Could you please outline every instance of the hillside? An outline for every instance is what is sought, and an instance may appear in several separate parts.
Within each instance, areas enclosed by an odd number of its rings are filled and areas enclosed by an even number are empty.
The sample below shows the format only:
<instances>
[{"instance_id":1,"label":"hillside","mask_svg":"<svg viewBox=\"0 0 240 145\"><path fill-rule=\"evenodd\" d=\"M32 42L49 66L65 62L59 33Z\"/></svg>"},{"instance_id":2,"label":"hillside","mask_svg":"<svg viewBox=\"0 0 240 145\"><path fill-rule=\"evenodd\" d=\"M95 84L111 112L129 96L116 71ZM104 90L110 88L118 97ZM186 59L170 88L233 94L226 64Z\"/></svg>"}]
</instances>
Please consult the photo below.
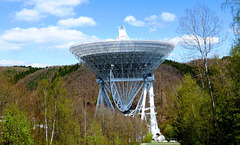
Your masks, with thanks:
<instances>
[{"instance_id":1,"label":"hillside","mask_svg":"<svg viewBox=\"0 0 240 145\"><path fill-rule=\"evenodd\" d=\"M23 74L23 78L18 80L16 84L18 86L24 86L31 94L35 94L38 87L42 79L46 79L51 80L57 75L61 76L64 83L64 88L66 88L68 93L68 97L72 99L75 103L75 107L84 102L82 101L85 96L87 98L87 102L94 110L98 96L99 86L96 82L96 75L88 70L83 66L76 66L80 68L73 70L69 70L76 65L72 66L55 66L32 71L32 73L27 74ZM164 63L156 70L153 72L155 76L156 81L154 85L155 99L155 103L157 108L163 108L166 103L167 99L166 95L164 90L169 89L175 84L180 81L181 81L183 77L186 72L182 72L176 65L177 63L173 63L170 65L171 60ZM16 71L14 75L15 75L14 80L16 77L17 72L22 72L27 71L31 68L23 67L1 67L0 71L6 72L10 71ZM161 109L157 109L158 114L157 115L157 119L161 122L164 117L159 116L164 116L164 112L161 112ZM69 72L63 72L64 70ZM135 99L135 105L137 100ZM182 65L185 66L185 64Z\"/></svg>"},{"instance_id":2,"label":"hillside","mask_svg":"<svg viewBox=\"0 0 240 145\"><path fill-rule=\"evenodd\" d=\"M91 106L94 111L97 99L99 90L99 86L96 82L96 75L89 71L84 66L80 66L77 70L71 71L67 73L62 74L62 80L64 83L64 88L66 88L68 92L68 97L72 99L75 103L75 106L78 106L79 104L83 105L83 100L85 96L87 99L87 104ZM167 98L164 91L166 89L170 89L173 85L182 80L184 73L175 67L168 64L162 64L158 69L153 72L155 76L156 81L154 85L155 99L155 103L157 108L162 108L166 104ZM44 68L36 71L36 72L28 74L24 78L19 80L16 85L20 85L25 86L33 95L37 89L39 84L42 79L47 79L51 80L57 73L58 75L61 70L65 70L63 69L72 66L52 66L54 67ZM158 109L160 110L155 110L158 112L157 117L160 123L164 117L159 116L164 116L164 112L159 112L162 110ZM22 68L26 70L28 68ZM137 100L135 99L135 105ZM8 68L11 69L13 68Z\"/></svg>"},{"instance_id":3,"label":"hillside","mask_svg":"<svg viewBox=\"0 0 240 145\"><path fill-rule=\"evenodd\" d=\"M144 141L143 135L147 138L147 130L146 125L137 116L134 119L126 117L118 112L113 113L108 110L101 110L95 118L94 116L95 108L99 91L99 85L95 82L97 76L80 64L65 66L55 66L44 68L36 68L20 66L21 67L0 67L0 116L4 116L7 110L15 107L10 106L15 103L21 111L26 112L31 124L35 123L36 129L31 132L34 136L35 144L42 144L46 139L46 129L39 127L47 124L51 127L48 132L49 137L52 133L53 127L56 127L55 144L79 140L75 144L82 144L85 139L89 142L94 141L97 143L112 142L109 144L116 144L121 139L121 144L126 144ZM195 60L185 64L167 60L162 65L153 72L155 76L154 90L155 96L155 109L159 127L161 131L168 138L177 138L181 141L195 143L196 133L204 137L203 142L209 142L211 138L203 133L206 132L213 133L214 129L212 129L210 124L212 123L210 101L206 81L204 78L204 72L201 66L201 60ZM234 92L234 83L235 79L230 78L233 67L228 67L233 64L231 57L227 59L213 59L209 60L209 72L218 109L219 123L220 126L226 124L221 118L229 116L229 112L223 108L227 107L226 102L232 101L229 91ZM132 106L135 106L139 96L137 96ZM69 134L67 139L64 134ZM143 139L137 142L137 138ZM228 130L228 128L223 128L223 130ZM130 140L125 140L128 138L133 138ZM98 140L92 138L98 137ZM224 97L229 96L229 98Z\"/></svg>"}]
</instances>

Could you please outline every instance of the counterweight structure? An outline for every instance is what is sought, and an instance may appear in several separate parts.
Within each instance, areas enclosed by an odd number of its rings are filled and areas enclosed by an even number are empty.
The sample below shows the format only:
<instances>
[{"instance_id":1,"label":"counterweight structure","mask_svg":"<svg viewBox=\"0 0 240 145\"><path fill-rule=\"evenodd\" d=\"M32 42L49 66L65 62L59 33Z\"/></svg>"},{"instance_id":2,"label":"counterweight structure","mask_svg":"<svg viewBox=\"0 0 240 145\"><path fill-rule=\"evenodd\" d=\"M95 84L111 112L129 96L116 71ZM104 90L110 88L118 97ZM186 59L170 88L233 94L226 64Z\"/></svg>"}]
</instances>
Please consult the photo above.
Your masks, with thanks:
<instances>
[{"instance_id":1,"label":"counterweight structure","mask_svg":"<svg viewBox=\"0 0 240 145\"><path fill-rule=\"evenodd\" d=\"M112 110L116 108L127 116L131 116L140 115L142 120L145 120L148 124L154 140L164 140L164 136L160 132L157 122L154 101L154 93L153 89L154 75L151 73L161 64L174 48L174 45L170 43L158 41L136 40L130 40L125 30L125 27L121 26L116 40L90 43L71 46L70 50L75 56L84 66L97 75L96 81L100 87L96 108L96 112L99 107L106 105ZM135 98L139 98L138 99L135 109L131 107Z\"/></svg>"}]
</instances>

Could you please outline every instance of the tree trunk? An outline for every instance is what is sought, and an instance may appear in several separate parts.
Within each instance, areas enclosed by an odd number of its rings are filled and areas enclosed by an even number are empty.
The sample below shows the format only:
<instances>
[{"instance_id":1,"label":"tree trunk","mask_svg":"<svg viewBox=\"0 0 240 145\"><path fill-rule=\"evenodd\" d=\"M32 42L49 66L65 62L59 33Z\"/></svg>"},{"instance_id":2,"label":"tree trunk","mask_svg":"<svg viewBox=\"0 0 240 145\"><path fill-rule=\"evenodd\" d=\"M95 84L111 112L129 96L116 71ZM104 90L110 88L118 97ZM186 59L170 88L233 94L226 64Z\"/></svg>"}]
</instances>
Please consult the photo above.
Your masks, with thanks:
<instances>
[{"instance_id":1,"label":"tree trunk","mask_svg":"<svg viewBox=\"0 0 240 145\"><path fill-rule=\"evenodd\" d=\"M85 138L84 136L85 140L84 138L84 144L86 145L86 143L87 135L86 137L87 133L86 135L87 129L86 130L87 126L87 110L86 106L87 108L86 104L87 106L86 101L86 93L84 96L84 102L85 100L84 105L85 109L84 116L84 134Z\"/></svg>"},{"instance_id":2,"label":"tree trunk","mask_svg":"<svg viewBox=\"0 0 240 145\"><path fill-rule=\"evenodd\" d=\"M204 60L205 73L207 80L209 90L209 94L211 98L212 110L214 118L214 122L216 123L215 107L214 100L213 92L211 82L209 78L208 70L207 61L208 60Z\"/></svg>"},{"instance_id":3,"label":"tree trunk","mask_svg":"<svg viewBox=\"0 0 240 145\"><path fill-rule=\"evenodd\" d=\"M54 116L53 127L51 136L50 145L51 145L53 140L55 128L56 117L57 107L57 101L55 101L54 112Z\"/></svg>"},{"instance_id":4,"label":"tree trunk","mask_svg":"<svg viewBox=\"0 0 240 145\"><path fill-rule=\"evenodd\" d=\"M204 60L205 72L205 73L207 80L209 91L209 92L211 99L212 108L214 125L216 135L217 139L217 144L221 145L219 144L221 144L220 141L218 130L218 126L216 116L215 108L214 99L212 87L211 82L209 76L207 63L207 59L205 62Z\"/></svg>"},{"instance_id":5,"label":"tree trunk","mask_svg":"<svg viewBox=\"0 0 240 145\"><path fill-rule=\"evenodd\" d=\"M56 118L57 108L58 98L59 94L55 93L56 94L56 98L54 108L54 116L53 127L51 136L50 145L52 144L55 130L55 126Z\"/></svg>"},{"instance_id":6,"label":"tree trunk","mask_svg":"<svg viewBox=\"0 0 240 145\"><path fill-rule=\"evenodd\" d=\"M46 93L48 92L44 91L44 99L45 113L45 127L44 125L45 129L45 133L46 143L48 145L48 131L47 118L47 103L46 99L47 95Z\"/></svg>"}]
</instances>

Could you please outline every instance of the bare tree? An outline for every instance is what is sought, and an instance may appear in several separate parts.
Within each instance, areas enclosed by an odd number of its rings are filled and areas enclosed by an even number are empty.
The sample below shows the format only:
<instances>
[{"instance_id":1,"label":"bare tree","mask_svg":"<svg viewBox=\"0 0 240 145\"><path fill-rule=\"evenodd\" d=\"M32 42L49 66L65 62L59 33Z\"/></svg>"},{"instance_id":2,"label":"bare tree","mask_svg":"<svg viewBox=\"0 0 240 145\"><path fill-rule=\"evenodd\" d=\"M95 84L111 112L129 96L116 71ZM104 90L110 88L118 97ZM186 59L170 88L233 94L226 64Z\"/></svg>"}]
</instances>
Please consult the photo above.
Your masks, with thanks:
<instances>
[{"instance_id":1,"label":"bare tree","mask_svg":"<svg viewBox=\"0 0 240 145\"><path fill-rule=\"evenodd\" d=\"M207 84L209 90L209 94L211 98L212 110L215 123L215 128L216 126L216 117L215 110L214 97L211 82L209 77L208 62L208 54L215 48L220 44L221 24L218 18L215 14L215 13L205 6L201 5L199 5L193 9L187 9L186 12L186 16L179 19L179 27L177 28L177 32L182 35L180 43L181 46L187 49L192 50L199 53L201 58L207 83Z\"/></svg>"}]
</instances>

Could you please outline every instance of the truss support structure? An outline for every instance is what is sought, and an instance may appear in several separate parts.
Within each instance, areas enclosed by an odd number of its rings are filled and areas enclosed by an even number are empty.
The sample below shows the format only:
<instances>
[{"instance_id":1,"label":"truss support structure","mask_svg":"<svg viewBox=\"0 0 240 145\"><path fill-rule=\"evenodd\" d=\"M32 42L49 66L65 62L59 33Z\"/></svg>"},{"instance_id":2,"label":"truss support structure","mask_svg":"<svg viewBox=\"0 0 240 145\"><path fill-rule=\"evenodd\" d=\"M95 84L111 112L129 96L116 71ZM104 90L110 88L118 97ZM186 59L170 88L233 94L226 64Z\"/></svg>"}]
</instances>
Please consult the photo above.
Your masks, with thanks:
<instances>
[{"instance_id":1,"label":"truss support structure","mask_svg":"<svg viewBox=\"0 0 240 145\"><path fill-rule=\"evenodd\" d=\"M114 110L114 108L110 98L107 92L107 90L110 91L109 88L105 82L101 79L96 79L96 81L99 85L100 86L99 91L97 103L95 113L96 116L97 111L100 106L104 107L105 102L108 108L109 107L113 112Z\"/></svg>"},{"instance_id":2,"label":"truss support structure","mask_svg":"<svg viewBox=\"0 0 240 145\"><path fill-rule=\"evenodd\" d=\"M153 139L158 141L162 141L165 140L164 136L160 134L160 129L158 128L158 124L157 122L154 101L154 97L153 84L155 81L154 75L150 73L146 77L138 78L114 78L114 76L111 68L110 72L110 76L109 80L105 80L99 79L96 80L100 87L99 92L96 108L95 114L96 114L98 109L100 106L104 106L106 104L111 110L115 110L114 109L112 102L114 102L115 106L117 109L125 114L125 116L140 116L142 120L146 121L149 127L149 131L153 134ZM135 109L131 108L134 99L139 93L139 99L137 105ZM111 100L109 94L108 96L108 91L110 95L111 93Z\"/></svg>"}]
</instances>

